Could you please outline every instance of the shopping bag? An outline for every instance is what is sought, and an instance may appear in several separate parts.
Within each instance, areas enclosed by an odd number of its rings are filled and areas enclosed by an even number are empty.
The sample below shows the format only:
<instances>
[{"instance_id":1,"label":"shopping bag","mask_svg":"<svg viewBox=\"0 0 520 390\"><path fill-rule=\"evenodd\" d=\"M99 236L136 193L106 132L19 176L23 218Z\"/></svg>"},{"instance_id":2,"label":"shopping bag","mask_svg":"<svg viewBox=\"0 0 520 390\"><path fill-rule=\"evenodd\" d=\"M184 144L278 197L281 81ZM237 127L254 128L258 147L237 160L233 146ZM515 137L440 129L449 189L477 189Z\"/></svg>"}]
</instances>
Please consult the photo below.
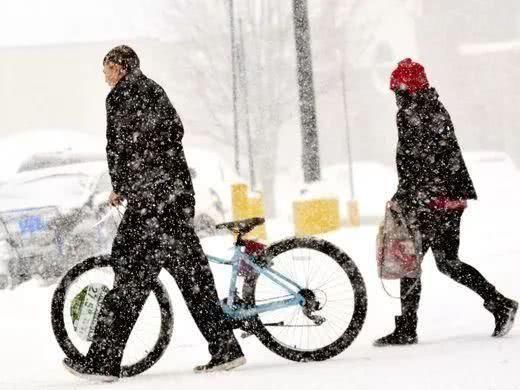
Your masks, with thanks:
<instances>
[{"instance_id":1,"label":"shopping bag","mask_svg":"<svg viewBox=\"0 0 520 390\"><path fill-rule=\"evenodd\" d=\"M378 274L381 279L388 279L415 278L419 277L421 273L422 251L421 237L419 232L412 229L403 212L395 202L389 202L386 207L385 217L379 228L377 239L377 260Z\"/></svg>"}]
</instances>

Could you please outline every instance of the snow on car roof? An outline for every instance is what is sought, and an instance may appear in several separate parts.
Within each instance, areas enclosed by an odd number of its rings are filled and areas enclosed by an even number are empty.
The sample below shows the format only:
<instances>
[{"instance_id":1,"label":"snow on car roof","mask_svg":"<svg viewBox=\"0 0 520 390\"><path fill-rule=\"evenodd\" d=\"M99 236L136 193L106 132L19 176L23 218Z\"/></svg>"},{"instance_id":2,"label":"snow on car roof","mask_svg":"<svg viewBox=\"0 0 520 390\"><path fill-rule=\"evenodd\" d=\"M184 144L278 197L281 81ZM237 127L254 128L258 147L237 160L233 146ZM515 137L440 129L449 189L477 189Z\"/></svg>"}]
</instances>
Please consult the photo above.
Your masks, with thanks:
<instances>
[{"instance_id":1,"label":"snow on car roof","mask_svg":"<svg viewBox=\"0 0 520 390\"><path fill-rule=\"evenodd\" d=\"M54 153L38 153L31 156L20 164L17 172L19 173L24 171L28 171L60 166L84 163L86 162L101 161L106 161L105 153L95 153L91 152L89 153L83 152L79 153L67 151Z\"/></svg>"},{"instance_id":2,"label":"snow on car roof","mask_svg":"<svg viewBox=\"0 0 520 390\"><path fill-rule=\"evenodd\" d=\"M4 181L14 174L19 168L22 163L35 154L64 152L71 153L104 153L105 147L105 141L102 137L89 133L82 132L72 129L32 129L30 130L16 133L0 139L0 181Z\"/></svg>"},{"instance_id":3,"label":"snow on car roof","mask_svg":"<svg viewBox=\"0 0 520 390\"><path fill-rule=\"evenodd\" d=\"M0 211L23 209L33 207L56 206L63 210L67 210L82 205L88 197L102 173L107 171L107 165L105 161L73 164L56 167L23 172L14 176L0 187L0 194L2 198L0 204Z\"/></svg>"},{"instance_id":4,"label":"snow on car roof","mask_svg":"<svg viewBox=\"0 0 520 390\"><path fill-rule=\"evenodd\" d=\"M83 175L97 177L108 170L107 163L104 161L97 161L93 162L89 162L77 164L72 164L55 167L26 171L20 173L13 176L6 184L13 183L20 183L31 180L59 175Z\"/></svg>"}]
</instances>

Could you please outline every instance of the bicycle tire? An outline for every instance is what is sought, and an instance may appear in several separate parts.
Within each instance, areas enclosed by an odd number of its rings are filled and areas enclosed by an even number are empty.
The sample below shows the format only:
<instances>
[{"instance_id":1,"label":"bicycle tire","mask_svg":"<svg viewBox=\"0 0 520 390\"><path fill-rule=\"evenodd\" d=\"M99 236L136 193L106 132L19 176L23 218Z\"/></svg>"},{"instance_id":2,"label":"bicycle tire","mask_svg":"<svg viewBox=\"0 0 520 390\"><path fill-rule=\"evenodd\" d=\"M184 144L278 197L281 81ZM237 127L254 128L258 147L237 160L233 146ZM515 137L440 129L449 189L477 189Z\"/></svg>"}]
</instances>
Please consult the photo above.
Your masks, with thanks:
<instances>
[{"instance_id":1,"label":"bicycle tire","mask_svg":"<svg viewBox=\"0 0 520 390\"><path fill-rule=\"evenodd\" d=\"M310 361L321 361L329 359L339 354L348 348L359 334L366 318L367 308L367 298L366 287L362 276L353 260L343 251L328 241L311 237L293 237L273 244L266 249L264 264L268 264L282 253L294 249L303 248L316 250L335 260L348 276L354 293L354 311L348 327L338 339L330 344L314 350L300 350L279 342L267 329L262 323L260 317L257 316L247 324L249 329L265 347L280 356L289 360L301 362ZM251 307L255 305L255 296L256 286L259 276L257 272L245 278L242 294L245 303Z\"/></svg>"},{"instance_id":2,"label":"bicycle tire","mask_svg":"<svg viewBox=\"0 0 520 390\"><path fill-rule=\"evenodd\" d=\"M76 347L68 335L64 319L68 313L64 313L65 299L68 287L82 274L92 269L110 266L110 256L98 256L89 258L71 268L63 277L57 287L53 295L51 309L51 321L54 334L59 345L67 357L74 360L80 360L85 357ZM167 290L158 279L152 291L155 296L159 305L161 313L161 326L158 338L153 348L140 360L130 365L123 365L121 368L121 377L127 377L134 376L143 372L150 368L161 358L168 346L171 340L173 332L173 308Z\"/></svg>"}]
</instances>

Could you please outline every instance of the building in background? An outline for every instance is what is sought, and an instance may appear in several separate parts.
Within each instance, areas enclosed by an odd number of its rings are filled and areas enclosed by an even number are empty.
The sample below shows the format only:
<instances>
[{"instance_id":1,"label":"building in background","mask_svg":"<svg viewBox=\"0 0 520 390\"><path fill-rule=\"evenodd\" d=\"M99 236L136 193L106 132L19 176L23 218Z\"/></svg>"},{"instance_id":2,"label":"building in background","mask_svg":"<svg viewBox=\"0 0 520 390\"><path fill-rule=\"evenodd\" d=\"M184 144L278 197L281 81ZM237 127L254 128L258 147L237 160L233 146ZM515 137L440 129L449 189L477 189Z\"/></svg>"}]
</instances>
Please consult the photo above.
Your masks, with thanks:
<instances>
[{"instance_id":1,"label":"building in background","mask_svg":"<svg viewBox=\"0 0 520 390\"><path fill-rule=\"evenodd\" d=\"M520 164L520 127L518 116L520 105L520 3L516 0L504 0L499 3L483 0L462 0L455 2L448 0L427 1L421 0L420 14L416 19L417 38L420 55L424 60L431 80L436 86L453 118L457 132L464 148L474 150L492 150L505 151Z\"/></svg>"}]
</instances>

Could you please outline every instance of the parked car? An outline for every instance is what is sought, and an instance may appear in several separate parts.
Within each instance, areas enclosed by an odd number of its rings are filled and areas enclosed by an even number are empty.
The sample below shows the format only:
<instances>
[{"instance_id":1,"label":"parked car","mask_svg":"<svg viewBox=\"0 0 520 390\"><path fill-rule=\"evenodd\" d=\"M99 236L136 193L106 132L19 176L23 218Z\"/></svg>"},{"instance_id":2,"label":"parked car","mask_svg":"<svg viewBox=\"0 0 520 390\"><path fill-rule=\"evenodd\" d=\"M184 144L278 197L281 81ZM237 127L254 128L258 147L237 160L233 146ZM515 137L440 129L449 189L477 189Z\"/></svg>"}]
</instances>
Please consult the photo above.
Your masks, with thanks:
<instances>
[{"instance_id":1,"label":"parked car","mask_svg":"<svg viewBox=\"0 0 520 390\"><path fill-rule=\"evenodd\" d=\"M105 218L102 223L98 223L110 210L106 202L111 187L104 161L73 164L22 172L0 187L0 238L3 255L3 268L8 270L12 285L16 285L38 274L44 279L52 279L60 276L74 264L88 256L109 250L117 227L117 218Z\"/></svg>"},{"instance_id":2,"label":"parked car","mask_svg":"<svg viewBox=\"0 0 520 390\"><path fill-rule=\"evenodd\" d=\"M21 162L17 170L17 173L60 166L67 165L98 161L106 161L105 153L93 152L77 152L70 150L66 150L51 152L42 152L33 154Z\"/></svg>"},{"instance_id":3,"label":"parked car","mask_svg":"<svg viewBox=\"0 0 520 390\"><path fill-rule=\"evenodd\" d=\"M120 218L116 210L109 208L106 201L112 188L105 159L94 154L76 155L59 152L33 155L20 165L18 173L0 187L0 288L8 278L13 286L36 275L48 280L60 276L75 263L94 254L109 252ZM202 237L214 234L215 224L224 221L229 205L225 206L220 192L226 189L229 194L229 186L223 184L223 168L217 163L198 158L191 154L194 165L190 167L196 193L195 231Z\"/></svg>"},{"instance_id":4,"label":"parked car","mask_svg":"<svg viewBox=\"0 0 520 390\"><path fill-rule=\"evenodd\" d=\"M0 181L4 182L17 173L23 165L35 166L31 161L36 158L45 160L49 158L55 158L57 163L53 166L62 165L66 165L58 161L68 156L73 157L81 156L81 162L85 162L85 157L90 156L88 161L93 161L90 159L93 155L97 160L104 152L104 146L105 142L104 137L91 133L87 133L71 129L33 129L23 132L12 132L11 135L0 138Z\"/></svg>"}]
</instances>

